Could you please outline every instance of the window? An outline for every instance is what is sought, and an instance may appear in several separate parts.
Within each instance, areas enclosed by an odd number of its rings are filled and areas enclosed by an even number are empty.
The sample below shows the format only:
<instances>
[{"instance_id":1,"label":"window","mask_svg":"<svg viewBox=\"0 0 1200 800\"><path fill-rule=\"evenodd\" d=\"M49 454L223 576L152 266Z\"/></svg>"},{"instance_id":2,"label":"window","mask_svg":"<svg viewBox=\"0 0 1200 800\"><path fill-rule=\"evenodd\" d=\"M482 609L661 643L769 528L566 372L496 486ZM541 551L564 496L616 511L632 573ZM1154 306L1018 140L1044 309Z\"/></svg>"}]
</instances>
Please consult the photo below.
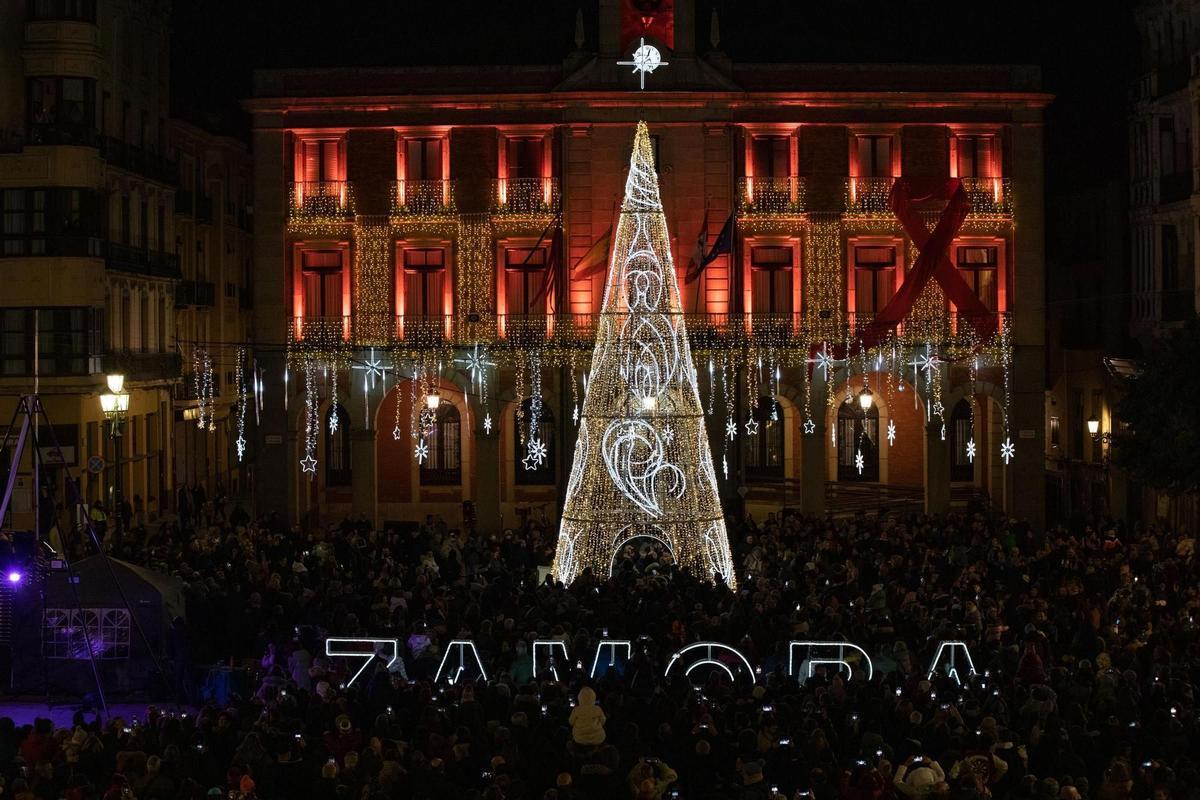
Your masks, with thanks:
<instances>
[{"instance_id":1,"label":"window","mask_svg":"<svg viewBox=\"0 0 1200 800\"><path fill-rule=\"evenodd\" d=\"M96 22L96 0L29 0L28 5L29 19L39 21L64 20L72 20L90 22Z\"/></svg>"},{"instance_id":2,"label":"window","mask_svg":"<svg viewBox=\"0 0 1200 800\"><path fill-rule=\"evenodd\" d=\"M998 250L997 246L960 246L957 251L957 261L961 276L989 311L997 311L997 282Z\"/></svg>"},{"instance_id":3,"label":"window","mask_svg":"<svg viewBox=\"0 0 1200 800\"><path fill-rule=\"evenodd\" d=\"M1169 176L1175 174L1176 170L1175 158L1176 152L1176 143L1174 125L1174 119L1170 117L1162 117L1158 119L1160 146L1160 176Z\"/></svg>"},{"instance_id":4,"label":"window","mask_svg":"<svg viewBox=\"0 0 1200 800\"><path fill-rule=\"evenodd\" d=\"M302 254L301 274L303 298L303 315L307 317L341 317L343 313L343 267L341 250L304 250Z\"/></svg>"},{"instance_id":5,"label":"window","mask_svg":"<svg viewBox=\"0 0 1200 800\"><path fill-rule=\"evenodd\" d=\"M867 321L885 307L895 293L897 258L897 248L893 245L858 245L853 248L855 293L855 313L863 317L860 321Z\"/></svg>"},{"instance_id":6,"label":"window","mask_svg":"<svg viewBox=\"0 0 1200 800\"><path fill-rule=\"evenodd\" d=\"M543 247L505 248L506 307L508 315L540 315L546 312L547 293L542 292L548 255L547 248Z\"/></svg>"},{"instance_id":7,"label":"window","mask_svg":"<svg viewBox=\"0 0 1200 800\"><path fill-rule=\"evenodd\" d=\"M420 138L404 140L405 154L405 169L404 178L409 181L416 180L439 180L443 178L443 156L442 152L443 140L436 138Z\"/></svg>"},{"instance_id":8,"label":"window","mask_svg":"<svg viewBox=\"0 0 1200 800\"><path fill-rule=\"evenodd\" d=\"M1059 416L1050 416L1050 438L1051 446L1056 449L1061 445L1061 425Z\"/></svg>"},{"instance_id":9,"label":"window","mask_svg":"<svg viewBox=\"0 0 1200 800\"><path fill-rule=\"evenodd\" d=\"M856 139L859 177L889 177L893 176L892 165L892 137L888 135L858 135Z\"/></svg>"},{"instance_id":10,"label":"window","mask_svg":"<svg viewBox=\"0 0 1200 800\"><path fill-rule=\"evenodd\" d=\"M441 248L406 248L403 253L404 316L442 317L450 311L445 308L444 295L445 267L445 250Z\"/></svg>"},{"instance_id":11,"label":"window","mask_svg":"<svg viewBox=\"0 0 1200 800\"><path fill-rule=\"evenodd\" d=\"M37 310L30 308L12 308L0 309L0 376L31 376L34 372L34 339L32 331L38 330L38 373L43 376L60 375L85 375L91 373L92 357L98 353L102 326L103 310L84 307L56 307Z\"/></svg>"},{"instance_id":12,"label":"window","mask_svg":"<svg viewBox=\"0 0 1200 800\"><path fill-rule=\"evenodd\" d=\"M530 424L533 419L534 398L527 398L522 402L520 416L515 411L513 416L515 480L516 485L547 485L555 483L556 463L554 417L550 409L543 404L539 410L536 429L530 430ZM534 439L546 448L545 457L540 459L530 456L530 443Z\"/></svg>"},{"instance_id":13,"label":"window","mask_svg":"<svg viewBox=\"0 0 1200 800\"><path fill-rule=\"evenodd\" d=\"M757 434L748 437L747 463L747 475L752 478L778 479L784 477L785 446L783 409L774 398L760 397L752 412L752 417L758 424Z\"/></svg>"},{"instance_id":14,"label":"window","mask_svg":"<svg viewBox=\"0 0 1200 800\"><path fill-rule=\"evenodd\" d=\"M305 182L329 182L342 180L343 147L341 139L309 139L299 141L298 150L297 180Z\"/></svg>"},{"instance_id":15,"label":"window","mask_svg":"<svg viewBox=\"0 0 1200 800\"><path fill-rule=\"evenodd\" d=\"M752 141L753 169L753 177L758 178L785 178L791 176L790 161L790 139L786 136L755 136Z\"/></svg>"},{"instance_id":16,"label":"window","mask_svg":"<svg viewBox=\"0 0 1200 800\"><path fill-rule=\"evenodd\" d=\"M839 481L877 481L879 477L878 433L879 429L878 405L873 403L867 412L862 411L857 395L842 402L838 409L837 428L837 464ZM863 463L862 471L858 470L857 459L861 453Z\"/></svg>"},{"instance_id":17,"label":"window","mask_svg":"<svg viewBox=\"0 0 1200 800\"><path fill-rule=\"evenodd\" d=\"M995 177L993 152L995 137L989 136L966 135L955 137L956 148L957 174L959 178L972 178Z\"/></svg>"},{"instance_id":18,"label":"window","mask_svg":"<svg viewBox=\"0 0 1200 800\"><path fill-rule=\"evenodd\" d=\"M30 255L42 255L46 253L46 190L5 189L2 194L3 214L4 256Z\"/></svg>"},{"instance_id":19,"label":"window","mask_svg":"<svg viewBox=\"0 0 1200 800\"><path fill-rule=\"evenodd\" d=\"M952 411L950 422L951 450L952 457L950 481L968 482L974 480L974 466L972 458L968 453L968 444L973 438L973 421L970 403L965 398L959 400Z\"/></svg>"},{"instance_id":20,"label":"window","mask_svg":"<svg viewBox=\"0 0 1200 800\"><path fill-rule=\"evenodd\" d=\"M84 140L95 130L95 82L91 79L72 77L30 77L28 81L28 121L31 133L31 140L35 143L76 143Z\"/></svg>"},{"instance_id":21,"label":"window","mask_svg":"<svg viewBox=\"0 0 1200 800\"><path fill-rule=\"evenodd\" d=\"M544 140L541 136L534 138L507 138L506 143L506 179L530 179L543 177L543 160Z\"/></svg>"},{"instance_id":22,"label":"window","mask_svg":"<svg viewBox=\"0 0 1200 800\"><path fill-rule=\"evenodd\" d=\"M29 256L50 255L99 256L101 232L100 196L96 191L73 188L28 188L24 189L6 189L0 192L0 256Z\"/></svg>"},{"instance_id":23,"label":"window","mask_svg":"<svg viewBox=\"0 0 1200 800\"><path fill-rule=\"evenodd\" d=\"M93 658L100 660L127 660L130 656L130 613L128 609L92 608L46 608L44 612L42 637L43 657L53 659L87 661Z\"/></svg>"},{"instance_id":24,"label":"window","mask_svg":"<svg viewBox=\"0 0 1200 800\"><path fill-rule=\"evenodd\" d=\"M443 400L436 411L433 425L425 441L429 449L428 456L420 467L419 473L420 484L426 486L461 485L461 424L458 409L450 402Z\"/></svg>"},{"instance_id":25,"label":"window","mask_svg":"<svg viewBox=\"0 0 1200 800\"><path fill-rule=\"evenodd\" d=\"M327 410L325 424L325 474L327 487L343 487L352 485L351 438L350 416L341 404L335 404Z\"/></svg>"},{"instance_id":26,"label":"window","mask_svg":"<svg viewBox=\"0 0 1200 800\"><path fill-rule=\"evenodd\" d=\"M793 248L789 246L753 246L751 250L752 310L755 314L789 314L793 311L792 304L793 278Z\"/></svg>"}]
</instances>

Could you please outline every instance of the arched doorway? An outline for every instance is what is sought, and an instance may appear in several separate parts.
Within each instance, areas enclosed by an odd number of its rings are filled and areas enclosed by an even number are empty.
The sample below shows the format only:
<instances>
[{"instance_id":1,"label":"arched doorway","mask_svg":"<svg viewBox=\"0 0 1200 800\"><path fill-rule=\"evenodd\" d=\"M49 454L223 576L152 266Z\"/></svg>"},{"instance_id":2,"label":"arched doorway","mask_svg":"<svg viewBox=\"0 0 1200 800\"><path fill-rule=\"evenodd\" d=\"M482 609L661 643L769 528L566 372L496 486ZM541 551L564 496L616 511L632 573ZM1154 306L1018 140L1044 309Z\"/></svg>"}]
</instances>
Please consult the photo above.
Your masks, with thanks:
<instances>
[{"instance_id":1,"label":"arched doorway","mask_svg":"<svg viewBox=\"0 0 1200 800\"><path fill-rule=\"evenodd\" d=\"M978 449L974 441L973 416L970 404L965 397L957 402L952 410L949 427L951 459L950 478L952 482L973 482L975 475L974 459Z\"/></svg>"},{"instance_id":2,"label":"arched doorway","mask_svg":"<svg viewBox=\"0 0 1200 800\"><path fill-rule=\"evenodd\" d=\"M873 402L864 410L860 401L861 393L844 401L838 408L837 421L837 475L839 481L854 482L874 482L879 480L879 414L877 404Z\"/></svg>"},{"instance_id":3,"label":"arched doorway","mask_svg":"<svg viewBox=\"0 0 1200 800\"><path fill-rule=\"evenodd\" d=\"M674 551L670 543L657 526L636 524L625 528L615 538L609 576L618 575L629 570L642 575L649 569L658 569L676 562Z\"/></svg>"},{"instance_id":4,"label":"arched doorway","mask_svg":"<svg viewBox=\"0 0 1200 800\"><path fill-rule=\"evenodd\" d=\"M761 396L750 414L756 425L754 434L747 437L746 468L747 477L752 480L778 480L785 477L786 447L784 412L779 402L773 398Z\"/></svg>"},{"instance_id":5,"label":"arched doorway","mask_svg":"<svg viewBox=\"0 0 1200 800\"><path fill-rule=\"evenodd\" d=\"M327 488L344 487L352 485L351 436L351 423L349 414L339 402L330 406L326 414L324 429L325 433L325 483Z\"/></svg>"},{"instance_id":6,"label":"arched doorway","mask_svg":"<svg viewBox=\"0 0 1200 800\"><path fill-rule=\"evenodd\" d=\"M425 439L428 450L427 456L421 462L419 472L419 481L421 486L455 486L462 483L461 448L462 441L461 430L461 418L458 410L451 402L440 403L435 413L434 420Z\"/></svg>"},{"instance_id":7,"label":"arched doorway","mask_svg":"<svg viewBox=\"0 0 1200 800\"><path fill-rule=\"evenodd\" d=\"M514 484L528 486L553 485L556 479L555 420L552 412L543 401L538 411L537 428L531 428L534 408L534 398L527 398L522 402L519 416L515 408L513 414Z\"/></svg>"}]
</instances>

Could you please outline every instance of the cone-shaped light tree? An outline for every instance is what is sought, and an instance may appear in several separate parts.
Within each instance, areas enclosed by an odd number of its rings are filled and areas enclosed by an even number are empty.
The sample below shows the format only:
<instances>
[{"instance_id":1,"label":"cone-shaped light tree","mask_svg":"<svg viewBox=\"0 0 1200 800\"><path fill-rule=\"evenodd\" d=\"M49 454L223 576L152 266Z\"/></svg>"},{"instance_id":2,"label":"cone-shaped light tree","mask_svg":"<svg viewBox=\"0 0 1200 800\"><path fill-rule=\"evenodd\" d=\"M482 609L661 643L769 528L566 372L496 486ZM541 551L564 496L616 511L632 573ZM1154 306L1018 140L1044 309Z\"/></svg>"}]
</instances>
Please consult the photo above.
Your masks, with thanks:
<instances>
[{"instance_id":1,"label":"cone-shaped light tree","mask_svg":"<svg viewBox=\"0 0 1200 800\"><path fill-rule=\"evenodd\" d=\"M668 547L676 563L701 578L736 585L732 561L679 293L646 123L638 123L621 213L612 248L606 288L553 567L554 578L569 584L586 568L602 580L610 575L615 553L629 540L642 537L656 538Z\"/></svg>"}]
</instances>

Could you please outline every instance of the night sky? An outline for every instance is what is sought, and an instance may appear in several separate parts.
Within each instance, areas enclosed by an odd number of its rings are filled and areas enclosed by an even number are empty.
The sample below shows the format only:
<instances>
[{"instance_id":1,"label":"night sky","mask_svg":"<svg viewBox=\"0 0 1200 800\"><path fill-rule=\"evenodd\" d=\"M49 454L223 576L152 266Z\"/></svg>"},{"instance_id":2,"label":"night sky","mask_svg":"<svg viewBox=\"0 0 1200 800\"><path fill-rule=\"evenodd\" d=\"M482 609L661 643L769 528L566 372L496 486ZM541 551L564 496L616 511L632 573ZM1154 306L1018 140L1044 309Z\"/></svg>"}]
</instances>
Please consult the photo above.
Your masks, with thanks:
<instances>
[{"instance_id":1,"label":"night sky","mask_svg":"<svg viewBox=\"0 0 1200 800\"><path fill-rule=\"evenodd\" d=\"M1126 99L1132 75L1135 37L1131 14L1124 0L1087 4L1073 0L1003 0L999 2L924 0L776 0L716 0L721 26L721 47L736 61L955 63L1030 63L1042 66L1045 88L1059 97L1048 113L1047 166L1049 191L1120 176L1126 166ZM557 63L573 48L575 10L583 5L589 49L594 47L598 22L595 0L499 0L493 3L397 0L302 2L276 0L184 0L173 5L172 112L212 129L244 135L247 123L236 104L250 93L252 71L256 68L484 63ZM696 0L699 50L706 49L712 0Z\"/></svg>"}]
</instances>

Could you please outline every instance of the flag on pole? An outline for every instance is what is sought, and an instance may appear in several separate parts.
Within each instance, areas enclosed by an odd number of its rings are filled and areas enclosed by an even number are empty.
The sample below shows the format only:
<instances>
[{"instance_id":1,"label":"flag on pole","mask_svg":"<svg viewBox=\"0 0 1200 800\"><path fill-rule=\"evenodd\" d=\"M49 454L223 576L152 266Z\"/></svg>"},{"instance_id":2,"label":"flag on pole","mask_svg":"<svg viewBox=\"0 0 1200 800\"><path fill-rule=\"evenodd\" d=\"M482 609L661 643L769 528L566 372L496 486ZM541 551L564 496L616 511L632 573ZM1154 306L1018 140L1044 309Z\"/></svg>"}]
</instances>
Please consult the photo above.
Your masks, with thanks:
<instances>
[{"instance_id":1,"label":"flag on pole","mask_svg":"<svg viewBox=\"0 0 1200 800\"><path fill-rule=\"evenodd\" d=\"M563 243L563 234L561 226L561 218L557 216L550 224L554 227L551 236L551 244L543 272L541 288L530 302L530 307L534 306L544 298L552 297L562 259ZM543 236L535 247L540 245L547 231L543 231Z\"/></svg>"},{"instance_id":2,"label":"flag on pole","mask_svg":"<svg viewBox=\"0 0 1200 800\"><path fill-rule=\"evenodd\" d=\"M572 272L574 278L589 278L607 268L609 251L611 246L612 232L611 225L590 247L574 266Z\"/></svg>"},{"instance_id":3,"label":"flag on pole","mask_svg":"<svg viewBox=\"0 0 1200 800\"><path fill-rule=\"evenodd\" d=\"M690 283L699 278L709 264L721 255L732 253L734 216L730 214L708 253L701 258L698 257L703 252L704 238L706 231L702 230L697 242L696 255L689 264L689 269L684 281Z\"/></svg>"},{"instance_id":4,"label":"flag on pole","mask_svg":"<svg viewBox=\"0 0 1200 800\"><path fill-rule=\"evenodd\" d=\"M709 210L706 203L703 221L696 239L694 248L685 273L685 283L691 283L702 273L706 246L707 246L707 237L709 214Z\"/></svg>"}]
</instances>

